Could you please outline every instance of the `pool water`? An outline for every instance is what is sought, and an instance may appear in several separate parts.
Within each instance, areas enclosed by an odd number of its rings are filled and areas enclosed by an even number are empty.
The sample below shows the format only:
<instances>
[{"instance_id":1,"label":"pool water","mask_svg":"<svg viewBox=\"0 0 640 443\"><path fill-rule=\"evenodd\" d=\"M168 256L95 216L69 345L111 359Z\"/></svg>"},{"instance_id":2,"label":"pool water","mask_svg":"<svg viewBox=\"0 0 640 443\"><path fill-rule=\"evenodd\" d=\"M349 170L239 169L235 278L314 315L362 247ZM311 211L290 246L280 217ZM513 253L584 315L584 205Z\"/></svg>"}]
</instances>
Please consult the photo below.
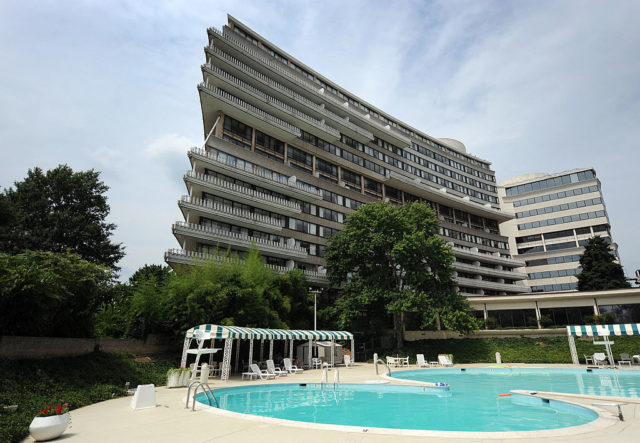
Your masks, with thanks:
<instances>
[{"instance_id":1,"label":"pool water","mask_svg":"<svg viewBox=\"0 0 640 443\"><path fill-rule=\"evenodd\" d=\"M498 379L513 378L511 374L503 373L492 378L487 374L483 377L468 373L461 375L459 370L421 370L393 374L405 378L418 378L427 377L432 381L444 381L452 385L450 389L413 386L349 384L339 384L334 388L333 384L301 383L258 385L218 389L214 391L221 408L236 412L305 422L366 427L423 430L492 432L507 431L526 431L561 428L580 425L596 420L597 414L589 409L553 400L548 401L535 397L518 395L498 397L496 393L504 393L511 389L527 389L527 386L516 383L510 388ZM461 383L462 377L471 375L466 379L474 381ZM207 404L206 399L199 395L197 400Z\"/></svg>"}]
</instances>

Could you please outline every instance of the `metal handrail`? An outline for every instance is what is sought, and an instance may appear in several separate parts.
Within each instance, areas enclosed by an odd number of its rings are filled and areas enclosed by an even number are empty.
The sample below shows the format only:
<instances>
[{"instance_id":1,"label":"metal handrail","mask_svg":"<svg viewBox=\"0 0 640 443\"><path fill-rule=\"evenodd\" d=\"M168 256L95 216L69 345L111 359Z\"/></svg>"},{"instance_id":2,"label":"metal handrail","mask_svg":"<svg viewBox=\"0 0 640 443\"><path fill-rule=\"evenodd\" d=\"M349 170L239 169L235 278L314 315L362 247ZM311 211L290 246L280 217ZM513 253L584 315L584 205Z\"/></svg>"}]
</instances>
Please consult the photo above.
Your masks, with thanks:
<instances>
[{"instance_id":1,"label":"metal handrail","mask_svg":"<svg viewBox=\"0 0 640 443\"><path fill-rule=\"evenodd\" d=\"M388 372L387 375L391 375L391 371L389 367L382 359L378 359L375 363L376 375L378 374L378 363L382 363L387 369Z\"/></svg>"},{"instance_id":2,"label":"metal handrail","mask_svg":"<svg viewBox=\"0 0 640 443\"><path fill-rule=\"evenodd\" d=\"M211 388L207 382L194 381L189 384L188 391L185 408L188 409L189 405L190 396L192 387L195 385L194 394L193 393L192 411L195 411L195 407L197 392L200 387L201 387L206 396L210 406L212 406L211 398L215 401L217 407L219 408L219 404L217 399L213 393Z\"/></svg>"}]
</instances>

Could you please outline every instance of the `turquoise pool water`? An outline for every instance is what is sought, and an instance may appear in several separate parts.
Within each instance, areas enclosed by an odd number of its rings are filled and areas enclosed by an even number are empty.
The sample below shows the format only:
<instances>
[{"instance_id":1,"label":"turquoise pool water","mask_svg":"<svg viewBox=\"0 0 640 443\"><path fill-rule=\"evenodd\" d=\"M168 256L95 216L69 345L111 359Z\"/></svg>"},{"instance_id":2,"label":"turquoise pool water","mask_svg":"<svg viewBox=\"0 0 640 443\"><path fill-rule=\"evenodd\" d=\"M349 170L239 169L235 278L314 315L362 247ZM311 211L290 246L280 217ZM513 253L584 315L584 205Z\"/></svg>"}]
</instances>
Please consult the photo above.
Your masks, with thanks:
<instances>
[{"instance_id":1,"label":"turquoise pool water","mask_svg":"<svg viewBox=\"0 0 640 443\"><path fill-rule=\"evenodd\" d=\"M253 384L240 387L213 390L222 409L243 413L305 422L383 428L424 430L493 432L554 429L584 424L596 419L598 414L588 409L553 400L549 401L534 397L515 395L507 397L497 397L497 393L504 393L511 389L527 389L528 386L515 383L510 388L504 380L513 379L513 373L489 374L480 375L468 373L461 375L458 369L451 370L411 371L393 374L405 378L417 378L428 377L430 381L444 381L452 385L450 389L389 385L340 384L334 389L332 384L323 386L315 383L296 383L261 385ZM208 403L200 394L197 401ZM461 384L462 376L470 376Z\"/></svg>"}]
</instances>

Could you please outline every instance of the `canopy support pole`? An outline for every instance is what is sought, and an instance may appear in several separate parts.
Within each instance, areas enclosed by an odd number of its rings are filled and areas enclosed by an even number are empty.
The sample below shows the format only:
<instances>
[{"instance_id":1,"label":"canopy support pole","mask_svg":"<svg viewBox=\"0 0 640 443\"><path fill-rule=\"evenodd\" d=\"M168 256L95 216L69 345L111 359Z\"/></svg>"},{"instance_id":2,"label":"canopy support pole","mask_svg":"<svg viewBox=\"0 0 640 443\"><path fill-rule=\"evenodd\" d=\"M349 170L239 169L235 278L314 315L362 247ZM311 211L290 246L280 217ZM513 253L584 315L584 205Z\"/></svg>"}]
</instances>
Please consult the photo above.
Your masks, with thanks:
<instances>
[{"instance_id":1,"label":"canopy support pole","mask_svg":"<svg viewBox=\"0 0 640 443\"><path fill-rule=\"evenodd\" d=\"M573 364L575 365L579 365L579 361L574 337L571 332L571 327L567 325L567 330L569 346Z\"/></svg>"},{"instance_id":2,"label":"canopy support pole","mask_svg":"<svg viewBox=\"0 0 640 443\"><path fill-rule=\"evenodd\" d=\"M238 371L239 358L240 348L240 340L242 339L236 339L237 344L235 356L234 371L236 374Z\"/></svg>"},{"instance_id":3,"label":"canopy support pole","mask_svg":"<svg viewBox=\"0 0 640 443\"><path fill-rule=\"evenodd\" d=\"M269 351L269 360L273 360L273 354L274 340L272 339L270 340Z\"/></svg>"},{"instance_id":4,"label":"canopy support pole","mask_svg":"<svg viewBox=\"0 0 640 443\"><path fill-rule=\"evenodd\" d=\"M332 339L331 342L331 366L333 367L335 364L335 358L334 343L334 339Z\"/></svg>"},{"instance_id":5,"label":"canopy support pole","mask_svg":"<svg viewBox=\"0 0 640 443\"><path fill-rule=\"evenodd\" d=\"M309 339L308 354L308 365L310 369L312 366L312 339Z\"/></svg>"},{"instance_id":6,"label":"canopy support pole","mask_svg":"<svg viewBox=\"0 0 640 443\"><path fill-rule=\"evenodd\" d=\"M264 339L261 339L260 344L260 357L259 361L264 361Z\"/></svg>"},{"instance_id":7,"label":"canopy support pole","mask_svg":"<svg viewBox=\"0 0 640 443\"><path fill-rule=\"evenodd\" d=\"M187 355L187 350L188 350L190 346L191 338L185 336L185 338L183 346L183 351L181 361L181 367L186 367Z\"/></svg>"},{"instance_id":8,"label":"canopy support pole","mask_svg":"<svg viewBox=\"0 0 640 443\"><path fill-rule=\"evenodd\" d=\"M353 338L351 340L351 362L354 363L355 363L355 342Z\"/></svg>"},{"instance_id":9,"label":"canopy support pole","mask_svg":"<svg viewBox=\"0 0 640 443\"><path fill-rule=\"evenodd\" d=\"M292 338L290 341L290 349L289 356L292 361L294 361L293 360L294 354L293 356L294 350L294 341Z\"/></svg>"},{"instance_id":10,"label":"canopy support pole","mask_svg":"<svg viewBox=\"0 0 640 443\"><path fill-rule=\"evenodd\" d=\"M251 339L249 345L249 350L248 365L251 365L253 362L253 355L254 341L255 340ZM243 370L244 372L244 367Z\"/></svg>"},{"instance_id":11,"label":"canopy support pole","mask_svg":"<svg viewBox=\"0 0 640 443\"><path fill-rule=\"evenodd\" d=\"M223 361L221 375L221 380L228 380L230 371L230 365L231 355L233 343L233 339L227 338L225 341L223 356Z\"/></svg>"}]
</instances>

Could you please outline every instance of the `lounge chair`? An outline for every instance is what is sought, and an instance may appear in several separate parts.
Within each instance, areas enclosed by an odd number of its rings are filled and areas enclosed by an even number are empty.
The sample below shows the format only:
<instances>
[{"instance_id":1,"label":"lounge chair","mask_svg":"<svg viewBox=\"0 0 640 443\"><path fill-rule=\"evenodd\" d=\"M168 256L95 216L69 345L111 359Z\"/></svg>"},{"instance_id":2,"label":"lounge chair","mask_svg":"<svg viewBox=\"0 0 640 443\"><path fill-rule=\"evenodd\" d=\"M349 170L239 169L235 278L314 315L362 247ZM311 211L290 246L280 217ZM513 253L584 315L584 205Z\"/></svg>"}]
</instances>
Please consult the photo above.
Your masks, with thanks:
<instances>
[{"instance_id":1,"label":"lounge chair","mask_svg":"<svg viewBox=\"0 0 640 443\"><path fill-rule=\"evenodd\" d=\"M418 367L428 367L429 365L429 363L425 361L425 359L423 354L417 354L416 357L416 363Z\"/></svg>"},{"instance_id":2,"label":"lounge chair","mask_svg":"<svg viewBox=\"0 0 640 443\"><path fill-rule=\"evenodd\" d=\"M631 367L632 361L630 354L626 353L622 353L618 355L620 355L620 359L618 362L618 366L621 366L621 364L627 364Z\"/></svg>"},{"instance_id":3,"label":"lounge chair","mask_svg":"<svg viewBox=\"0 0 640 443\"><path fill-rule=\"evenodd\" d=\"M588 366L589 364L594 365L593 356L591 356L583 354L585 359L585 362Z\"/></svg>"},{"instance_id":4,"label":"lounge chair","mask_svg":"<svg viewBox=\"0 0 640 443\"><path fill-rule=\"evenodd\" d=\"M438 356L438 360L440 365L445 367L449 366L453 366L453 364L449 356L450 355L441 354L439 355Z\"/></svg>"},{"instance_id":5,"label":"lounge chair","mask_svg":"<svg viewBox=\"0 0 640 443\"><path fill-rule=\"evenodd\" d=\"M291 358L284 358L283 361L284 367L286 371L290 373L294 373L303 372L303 369L296 367L298 366L292 365Z\"/></svg>"},{"instance_id":6,"label":"lounge chair","mask_svg":"<svg viewBox=\"0 0 640 443\"><path fill-rule=\"evenodd\" d=\"M284 371L283 371L278 367L276 367L273 360L268 360L266 361L267 367L267 372L276 376L284 376L288 375L288 372Z\"/></svg>"},{"instance_id":7,"label":"lounge chair","mask_svg":"<svg viewBox=\"0 0 640 443\"><path fill-rule=\"evenodd\" d=\"M602 366L608 365L608 361L607 358L604 353L594 353L593 355L593 359L595 365Z\"/></svg>"},{"instance_id":8,"label":"lounge chair","mask_svg":"<svg viewBox=\"0 0 640 443\"><path fill-rule=\"evenodd\" d=\"M255 375L261 379L272 379L276 378L276 374L271 374L266 370L261 370L258 366L257 364L251 364L250 367L250 371L254 373Z\"/></svg>"}]
</instances>

